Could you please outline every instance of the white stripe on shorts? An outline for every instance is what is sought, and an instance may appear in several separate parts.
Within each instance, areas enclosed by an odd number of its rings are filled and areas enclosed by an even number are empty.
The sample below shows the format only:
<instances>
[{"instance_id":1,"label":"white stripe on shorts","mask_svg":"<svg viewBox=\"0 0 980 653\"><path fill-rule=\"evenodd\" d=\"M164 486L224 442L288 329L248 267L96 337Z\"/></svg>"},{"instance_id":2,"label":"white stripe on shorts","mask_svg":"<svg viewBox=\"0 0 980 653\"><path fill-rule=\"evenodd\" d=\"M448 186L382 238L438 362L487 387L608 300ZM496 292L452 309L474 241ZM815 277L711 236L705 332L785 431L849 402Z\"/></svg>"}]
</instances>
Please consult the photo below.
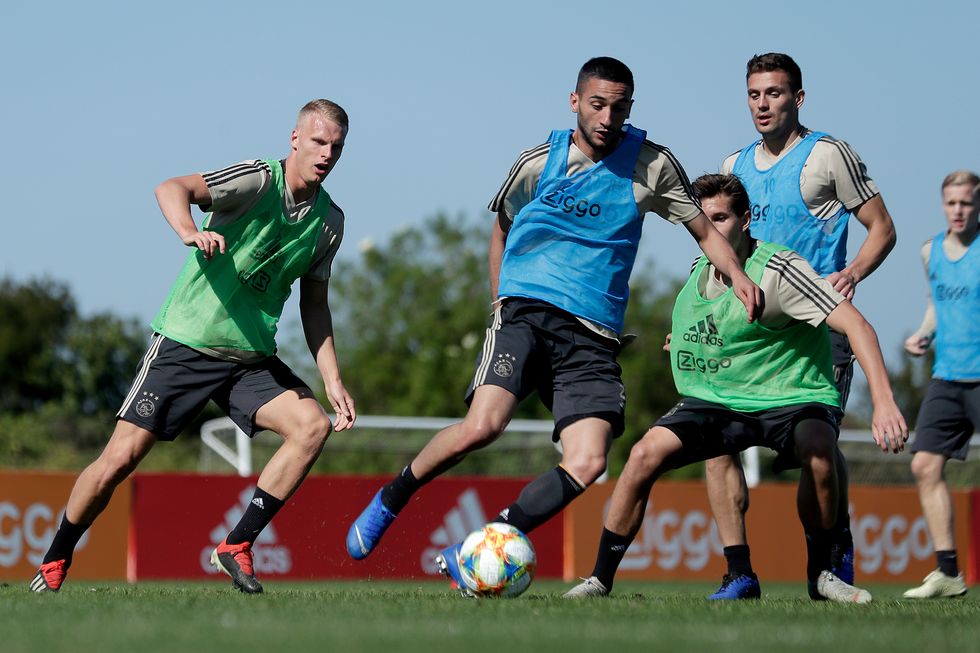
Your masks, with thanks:
<instances>
[{"instance_id":1,"label":"white stripe on shorts","mask_svg":"<svg viewBox=\"0 0 980 653\"><path fill-rule=\"evenodd\" d=\"M489 369L495 344L495 339L496 333L500 328L502 322L501 317L502 306L498 305L494 312L494 316L490 327L488 327L483 347L481 361L475 373L473 384L474 388L478 387L484 383Z\"/></svg>"},{"instance_id":2,"label":"white stripe on shorts","mask_svg":"<svg viewBox=\"0 0 980 653\"><path fill-rule=\"evenodd\" d=\"M142 360L142 362L129 392L116 416L121 418L128 409L132 402L135 398L142 384L145 380L152 362L156 357L164 336L160 334L154 334L149 347Z\"/></svg>"}]
</instances>

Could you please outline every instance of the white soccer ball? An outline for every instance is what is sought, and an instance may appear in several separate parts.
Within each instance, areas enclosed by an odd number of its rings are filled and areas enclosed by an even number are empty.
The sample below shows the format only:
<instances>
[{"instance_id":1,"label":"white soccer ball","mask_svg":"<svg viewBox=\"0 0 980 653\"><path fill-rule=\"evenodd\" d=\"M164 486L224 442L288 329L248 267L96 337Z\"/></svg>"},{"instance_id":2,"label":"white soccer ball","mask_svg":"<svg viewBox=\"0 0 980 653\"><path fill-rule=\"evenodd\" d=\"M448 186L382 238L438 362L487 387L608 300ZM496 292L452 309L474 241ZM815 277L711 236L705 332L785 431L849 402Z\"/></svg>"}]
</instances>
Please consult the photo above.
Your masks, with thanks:
<instances>
[{"instance_id":1,"label":"white soccer ball","mask_svg":"<svg viewBox=\"0 0 980 653\"><path fill-rule=\"evenodd\" d=\"M458 554L459 570L466 587L479 596L490 597L515 597L527 590L533 579L536 568L536 556L530 540L518 529L508 524L500 523L491 523L469 534L464 540Z\"/></svg>"}]
</instances>

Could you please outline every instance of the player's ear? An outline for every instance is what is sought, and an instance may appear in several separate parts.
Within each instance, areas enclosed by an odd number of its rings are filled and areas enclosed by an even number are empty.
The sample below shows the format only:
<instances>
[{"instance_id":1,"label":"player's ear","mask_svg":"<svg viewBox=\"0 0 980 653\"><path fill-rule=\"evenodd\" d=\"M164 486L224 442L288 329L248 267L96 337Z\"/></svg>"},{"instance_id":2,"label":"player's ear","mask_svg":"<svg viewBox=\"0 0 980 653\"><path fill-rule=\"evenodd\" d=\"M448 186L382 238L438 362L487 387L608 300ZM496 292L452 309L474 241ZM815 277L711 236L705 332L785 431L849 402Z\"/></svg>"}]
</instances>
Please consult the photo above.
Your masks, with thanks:
<instances>
[{"instance_id":1,"label":"player's ear","mask_svg":"<svg viewBox=\"0 0 980 653\"><path fill-rule=\"evenodd\" d=\"M576 91L575 92L570 93L570 108L573 113L578 113L578 109L579 97Z\"/></svg>"},{"instance_id":2,"label":"player's ear","mask_svg":"<svg viewBox=\"0 0 980 653\"><path fill-rule=\"evenodd\" d=\"M805 98L805 90L801 89L796 92L795 103L797 109L801 108L804 102Z\"/></svg>"},{"instance_id":3,"label":"player's ear","mask_svg":"<svg viewBox=\"0 0 980 653\"><path fill-rule=\"evenodd\" d=\"M751 215L749 211L746 211L741 218L743 222L742 231L748 231L749 226L751 221Z\"/></svg>"}]
</instances>

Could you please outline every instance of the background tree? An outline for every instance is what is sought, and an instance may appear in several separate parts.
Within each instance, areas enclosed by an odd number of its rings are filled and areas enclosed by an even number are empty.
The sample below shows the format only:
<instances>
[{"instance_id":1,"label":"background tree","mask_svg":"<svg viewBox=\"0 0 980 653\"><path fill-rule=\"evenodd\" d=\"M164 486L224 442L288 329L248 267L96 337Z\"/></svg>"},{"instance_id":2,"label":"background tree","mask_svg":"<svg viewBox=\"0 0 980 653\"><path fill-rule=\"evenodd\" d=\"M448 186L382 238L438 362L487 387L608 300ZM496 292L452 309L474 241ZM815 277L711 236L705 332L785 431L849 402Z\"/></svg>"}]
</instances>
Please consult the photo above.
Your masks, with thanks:
<instances>
[{"instance_id":1,"label":"background tree","mask_svg":"<svg viewBox=\"0 0 980 653\"><path fill-rule=\"evenodd\" d=\"M15 413L39 408L44 403L62 397L65 362L61 356L65 349L61 348L76 312L75 304L66 284L49 280L32 280L20 285L7 278L0 280L0 349L0 413Z\"/></svg>"},{"instance_id":2,"label":"background tree","mask_svg":"<svg viewBox=\"0 0 980 653\"><path fill-rule=\"evenodd\" d=\"M121 404L146 345L149 330L135 321L104 313L84 318L79 313L66 283L43 279L20 283L4 278L0 282L0 313L5 317L0 323L0 466L77 467L89 461L103 446L111 429L114 414Z\"/></svg>"}]
</instances>

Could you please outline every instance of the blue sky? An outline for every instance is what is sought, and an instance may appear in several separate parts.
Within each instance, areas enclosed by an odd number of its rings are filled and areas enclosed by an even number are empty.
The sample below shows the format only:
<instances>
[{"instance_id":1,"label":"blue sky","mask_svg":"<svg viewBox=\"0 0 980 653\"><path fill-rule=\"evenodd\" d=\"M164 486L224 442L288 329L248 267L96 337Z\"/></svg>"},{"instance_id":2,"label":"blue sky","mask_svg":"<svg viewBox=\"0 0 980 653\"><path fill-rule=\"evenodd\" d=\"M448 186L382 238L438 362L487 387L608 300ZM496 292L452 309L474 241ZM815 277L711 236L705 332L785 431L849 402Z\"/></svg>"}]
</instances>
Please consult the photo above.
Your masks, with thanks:
<instances>
[{"instance_id":1,"label":"blue sky","mask_svg":"<svg viewBox=\"0 0 980 653\"><path fill-rule=\"evenodd\" d=\"M919 324L927 291L917 252L922 242L943 228L939 186L944 175L957 168L980 169L978 29L978 2L870 2L783 3L775 5L707 1L695 3L625 2L352 2L207 2L125 3L96 1L24 3L4 7L0 30L4 85L0 113L6 232L0 273L21 280L44 275L69 282L83 312L107 311L148 321L162 302L187 252L158 213L152 188L170 176L212 169L245 159L283 156L298 107L313 97L329 97L346 107L352 119L345 155L325 185L347 214L347 236L340 256L354 258L363 239L382 241L399 228L418 224L439 210L489 220L485 207L520 150L543 142L551 129L573 126L567 100L579 65L593 55L615 55L633 68L637 86L632 121L674 152L691 177L717 170L723 157L756 138L744 101L744 64L753 53L787 51L802 65L807 96L801 120L849 142L866 162L896 222L900 243L877 273L859 287L856 303L878 330L888 361L898 361L901 340ZM650 216L640 254L674 276L683 275L696 249L685 230ZM852 256L865 231L852 224Z\"/></svg>"}]
</instances>

